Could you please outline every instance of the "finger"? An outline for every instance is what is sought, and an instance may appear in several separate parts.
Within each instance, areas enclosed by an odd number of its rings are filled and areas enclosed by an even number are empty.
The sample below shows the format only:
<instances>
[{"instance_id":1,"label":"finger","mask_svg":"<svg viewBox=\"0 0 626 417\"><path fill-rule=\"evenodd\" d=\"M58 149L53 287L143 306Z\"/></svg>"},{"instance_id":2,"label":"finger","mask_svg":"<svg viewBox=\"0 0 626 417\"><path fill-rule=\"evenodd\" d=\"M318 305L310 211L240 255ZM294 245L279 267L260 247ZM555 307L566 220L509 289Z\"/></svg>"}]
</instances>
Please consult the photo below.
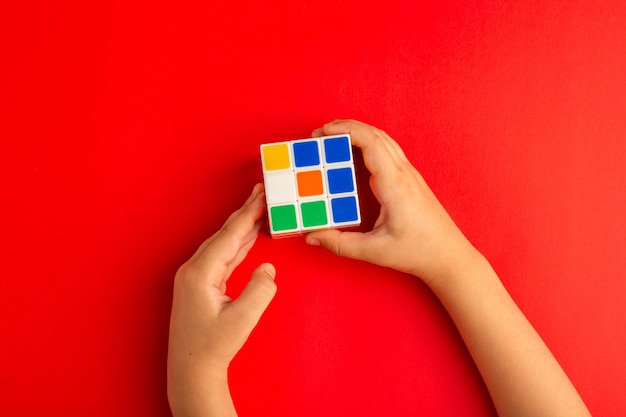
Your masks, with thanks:
<instances>
[{"instance_id":1,"label":"finger","mask_svg":"<svg viewBox=\"0 0 626 417\"><path fill-rule=\"evenodd\" d=\"M384 130L378 129L379 132L388 145L396 154L398 158L398 159L402 160L406 162L409 162L408 157L407 159L406 155L403 150L397 142L387 134Z\"/></svg>"},{"instance_id":2,"label":"finger","mask_svg":"<svg viewBox=\"0 0 626 417\"><path fill-rule=\"evenodd\" d=\"M396 155L384 140L378 129L364 123L352 120L336 120L325 125L323 128L325 135L332 135L344 133L350 133L353 144L362 150L364 161L367 168L373 175L377 175L383 172L389 173L396 168Z\"/></svg>"},{"instance_id":3,"label":"finger","mask_svg":"<svg viewBox=\"0 0 626 417\"><path fill-rule=\"evenodd\" d=\"M263 222L263 218L259 218L251 232L246 236L232 261L228 264L224 273L218 275L221 279L220 281L214 283L220 290L222 293L226 293L226 283L235 268L243 261L254 244L258 236L258 232ZM257 184L254 189L252 194L241 209L245 209L247 205L252 204L255 200L256 196L262 200L264 199L262 192L263 188L263 184ZM218 232L214 236L215 237L219 236Z\"/></svg>"},{"instance_id":4,"label":"finger","mask_svg":"<svg viewBox=\"0 0 626 417\"><path fill-rule=\"evenodd\" d=\"M323 127L316 129L312 132L312 137L318 137L331 134L352 133L349 131L342 131L336 128L337 125L341 126L345 124L351 123L369 130L378 136L385 146L390 154L398 163L400 161L409 162L404 152L397 142L386 133L385 131L355 120L336 120L329 123ZM355 145L360 146L358 137L353 140Z\"/></svg>"},{"instance_id":5,"label":"finger","mask_svg":"<svg viewBox=\"0 0 626 417\"><path fill-rule=\"evenodd\" d=\"M397 142L383 130L356 120L336 120L323 127L330 132L337 128L336 126L340 126L348 124L353 126L350 131L360 132L367 132L376 139L381 140L394 159L401 160L407 160L406 156ZM355 143L359 147L359 137L357 137Z\"/></svg>"},{"instance_id":6,"label":"finger","mask_svg":"<svg viewBox=\"0 0 626 417\"><path fill-rule=\"evenodd\" d=\"M222 240L235 240L239 242L242 247L250 241L255 239L263 221L265 210L265 194L260 191L257 195L229 217L222 228L216 233L215 240L218 242Z\"/></svg>"},{"instance_id":7,"label":"finger","mask_svg":"<svg viewBox=\"0 0 626 417\"><path fill-rule=\"evenodd\" d=\"M255 269L252 274L250 280L237 299L232 302L229 307L230 313L235 315L235 319L242 321L249 327L250 332L257 323L275 295L277 288L274 280L276 271L273 265L268 263L264 263Z\"/></svg>"},{"instance_id":8,"label":"finger","mask_svg":"<svg viewBox=\"0 0 626 417\"><path fill-rule=\"evenodd\" d=\"M396 149L397 144L385 133L380 130L361 122L350 120L338 120L324 126L324 131L328 134L350 133L353 143L361 148L365 165L372 175L370 183L376 199L382 205L393 199L398 190L397 184L406 174L407 170L413 170L412 166L405 158L403 153L399 154Z\"/></svg>"},{"instance_id":9,"label":"finger","mask_svg":"<svg viewBox=\"0 0 626 417\"><path fill-rule=\"evenodd\" d=\"M222 228L211 238L206 246L194 261L203 273L211 278L211 284L219 286L233 268L244 258L257 236L265 210L264 193L259 191L248 203L231 215ZM241 248L247 248L243 252Z\"/></svg>"},{"instance_id":10,"label":"finger","mask_svg":"<svg viewBox=\"0 0 626 417\"><path fill-rule=\"evenodd\" d=\"M337 125L341 126L350 123L355 125L359 125L376 133L380 138L393 156L400 160L409 161L399 144L383 130L377 128L362 122L354 120L335 120L320 128L315 129L312 133L312 137L316 137L330 134L345 133L351 133L348 131L341 131L337 132ZM356 138L355 145L359 146L358 143L358 138Z\"/></svg>"},{"instance_id":11,"label":"finger","mask_svg":"<svg viewBox=\"0 0 626 417\"><path fill-rule=\"evenodd\" d=\"M354 259L367 260L372 260L371 253L377 249L371 245L377 240L369 240L370 233L350 232L344 232L337 230L324 230L324 231L310 232L305 238L306 243L315 246L321 246L336 255Z\"/></svg>"},{"instance_id":12,"label":"finger","mask_svg":"<svg viewBox=\"0 0 626 417\"><path fill-rule=\"evenodd\" d=\"M233 260L226 266L226 270L221 276L221 280L218 286L222 293L226 293L226 283L230 277L234 269L239 266L242 261L243 261L254 244L258 236L258 231L261 225L261 222L257 222L259 223L255 228L253 235L250 236L250 239L243 243L239 249Z\"/></svg>"},{"instance_id":13,"label":"finger","mask_svg":"<svg viewBox=\"0 0 626 417\"><path fill-rule=\"evenodd\" d=\"M258 221L253 232L247 241L243 242L237 253L234 258L227 267L226 272L224 276L223 283L225 284L235 268L243 261L254 244L258 236L258 232L261 226L262 222ZM225 293L225 286L224 291Z\"/></svg>"},{"instance_id":14,"label":"finger","mask_svg":"<svg viewBox=\"0 0 626 417\"><path fill-rule=\"evenodd\" d=\"M242 208L252 203L255 199L260 193L264 192L264 188L263 184L259 183L254 186L252 191L250 195L244 203ZM199 247L194 254L190 259L192 260L199 257L203 253L206 248L219 234L216 233L210 237L203 242ZM236 212L232 214L227 220L228 221Z\"/></svg>"}]
</instances>

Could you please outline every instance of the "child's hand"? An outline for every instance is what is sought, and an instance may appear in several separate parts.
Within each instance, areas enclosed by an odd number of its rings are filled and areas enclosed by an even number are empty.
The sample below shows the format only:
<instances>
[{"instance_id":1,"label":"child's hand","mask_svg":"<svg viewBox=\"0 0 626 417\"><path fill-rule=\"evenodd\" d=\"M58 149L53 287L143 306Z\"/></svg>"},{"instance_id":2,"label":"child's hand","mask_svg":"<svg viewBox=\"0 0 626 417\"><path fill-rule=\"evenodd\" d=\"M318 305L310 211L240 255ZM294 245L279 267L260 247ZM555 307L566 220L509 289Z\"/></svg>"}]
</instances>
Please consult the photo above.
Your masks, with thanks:
<instances>
[{"instance_id":1,"label":"child's hand","mask_svg":"<svg viewBox=\"0 0 626 417\"><path fill-rule=\"evenodd\" d=\"M168 394L174 415L203 415L198 412L210 404L220 416L234 411L228 392L226 376L228 365L247 339L276 292L276 286L274 282L275 270L271 264L262 264L253 273L249 282L237 299L232 301L225 293L226 282L233 271L245 257L255 241L264 215L265 200L262 186L258 184L242 207L231 215L220 230L204 242L197 251L178 271L175 278L173 303L171 316L168 361ZM213 400L208 402L207 391Z\"/></svg>"},{"instance_id":2,"label":"child's hand","mask_svg":"<svg viewBox=\"0 0 626 417\"><path fill-rule=\"evenodd\" d=\"M427 283L450 314L466 344L489 390L499 416L590 416L589 411L564 372L546 346L516 305L485 258L470 244L453 222L420 175L410 163L397 143L381 130L356 121L335 121L314 132L314 136L350 133L354 143L362 149L365 164L372 175L370 179L371 188L382 208L372 231L363 233L328 230L311 233L305 238L309 244L320 244L337 254L374 263L417 275Z\"/></svg>"},{"instance_id":3,"label":"child's hand","mask_svg":"<svg viewBox=\"0 0 626 417\"><path fill-rule=\"evenodd\" d=\"M370 183L373 192L381 206L380 214L372 231L365 233L347 232L329 230L310 233L305 240L310 244L320 244L336 254L366 261L416 275L430 283L466 261L468 255L476 252L448 215L422 177L411 164L398 144L382 130L357 121L339 121L332 122L313 132L313 136L350 133L353 143L362 149L365 164L371 174Z\"/></svg>"}]
</instances>

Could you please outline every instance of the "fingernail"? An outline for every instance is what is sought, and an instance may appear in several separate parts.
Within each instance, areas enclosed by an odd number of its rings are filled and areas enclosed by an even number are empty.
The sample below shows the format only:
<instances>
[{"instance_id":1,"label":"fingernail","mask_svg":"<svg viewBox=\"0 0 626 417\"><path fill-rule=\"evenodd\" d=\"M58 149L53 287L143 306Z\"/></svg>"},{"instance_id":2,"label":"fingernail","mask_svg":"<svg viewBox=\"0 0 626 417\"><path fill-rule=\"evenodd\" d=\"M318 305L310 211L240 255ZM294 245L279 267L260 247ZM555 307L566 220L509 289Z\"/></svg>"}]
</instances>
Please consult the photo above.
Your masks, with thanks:
<instances>
[{"instance_id":1,"label":"fingernail","mask_svg":"<svg viewBox=\"0 0 626 417\"><path fill-rule=\"evenodd\" d=\"M307 238L306 241L307 244L314 246L320 246L321 244L321 243L318 239L314 238Z\"/></svg>"},{"instance_id":2,"label":"fingernail","mask_svg":"<svg viewBox=\"0 0 626 417\"><path fill-rule=\"evenodd\" d=\"M276 274L276 270L274 266L271 264L267 263L263 265L263 271L272 279L274 279Z\"/></svg>"},{"instance_id":3,"label":"fingernail","mask_svg":"<svg viewBox=\"0 0 626 417\"><path fill-rule=\"evenodd\" d=\"M263 193L264 189L263 186L264 185L260 183L255 185L250 196L250 201L253 201L257 199L259 195Z\"/></svg>"}]
</instances>

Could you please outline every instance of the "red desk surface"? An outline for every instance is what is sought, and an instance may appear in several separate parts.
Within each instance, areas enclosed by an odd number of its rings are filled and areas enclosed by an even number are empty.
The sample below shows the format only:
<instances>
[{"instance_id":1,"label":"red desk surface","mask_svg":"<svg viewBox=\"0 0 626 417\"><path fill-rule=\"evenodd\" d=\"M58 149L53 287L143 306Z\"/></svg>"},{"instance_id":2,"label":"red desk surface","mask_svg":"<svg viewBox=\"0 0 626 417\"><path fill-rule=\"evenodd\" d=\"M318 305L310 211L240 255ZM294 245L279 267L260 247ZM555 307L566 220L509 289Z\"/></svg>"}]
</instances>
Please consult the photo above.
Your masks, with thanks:
<instances>
[{"instance_id":1,"label":"red desk surface","mask_svg":"<svg viewBox=\"0 0 626 417\"><path fill-rule=\"evenodd\" d=\"M515 2L397 1L371 2L344 1L214 2L1 2L0 7L0 236L2 269L0 283L0 414L10 416L168 416L165 364L173 277L178 266L238 207L261 176L258 144L303 137L332 118L357 118L383 128L398 140L467 236L490 259L508 290L546 341L595 415L626 415L626 302L626 3L619 1ZM494 409L479 374L444 309L424 285L405 275L332 256L298 238L274 241L264 234L231 281L229 292L236 296L256 264L271 260L278 268L278 294L231 368L232 393L241 416L495 415ZM366 188L368 173L360 169L364 222L371 226L378 208Z\"/></svg>"}]
</instances>

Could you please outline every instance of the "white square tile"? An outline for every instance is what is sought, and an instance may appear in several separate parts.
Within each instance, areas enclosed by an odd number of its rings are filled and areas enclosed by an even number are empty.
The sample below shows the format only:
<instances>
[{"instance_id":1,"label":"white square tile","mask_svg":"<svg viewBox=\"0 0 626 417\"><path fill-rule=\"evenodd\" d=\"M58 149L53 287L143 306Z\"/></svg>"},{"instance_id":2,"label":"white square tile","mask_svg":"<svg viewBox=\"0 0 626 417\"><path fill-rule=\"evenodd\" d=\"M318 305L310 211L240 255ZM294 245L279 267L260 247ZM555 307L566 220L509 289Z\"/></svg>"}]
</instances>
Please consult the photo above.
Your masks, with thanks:
<instances>
[{"instance_id":1,"label":"white square tile","mask_svg":"<svg viewBox=\"0 0 626 417\"><path fill-rule=\"evenodd\" d=\"M287 171L283 172L264 175L265 185L266 201L268 205L271 204L286 202L295 202L297 198L296 193L296 184L294 175L292 171Z\"/></svg>"}]
</instances>

